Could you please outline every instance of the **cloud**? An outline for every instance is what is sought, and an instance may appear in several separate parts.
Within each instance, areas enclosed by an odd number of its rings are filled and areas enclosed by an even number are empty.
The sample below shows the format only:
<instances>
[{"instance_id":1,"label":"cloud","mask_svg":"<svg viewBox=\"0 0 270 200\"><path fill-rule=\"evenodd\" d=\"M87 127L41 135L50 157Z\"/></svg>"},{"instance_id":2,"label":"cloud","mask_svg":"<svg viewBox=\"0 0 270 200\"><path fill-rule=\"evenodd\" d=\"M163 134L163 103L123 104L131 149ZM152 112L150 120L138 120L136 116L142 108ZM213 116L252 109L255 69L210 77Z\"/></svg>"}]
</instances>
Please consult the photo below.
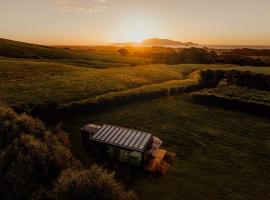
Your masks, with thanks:
<instances>
[{"instance_id":1,"label":"cloud","mask_svg":"<svg viewBox=\"0 0 270 200\"><path fill-rule=\"evenodd\" d=\"M79 12L85 12L91 14L99 12L107 7L108 0L107 2L107 0L56 0L56 3L63 8L68 11Z\"/></svg>"}]
</instances>

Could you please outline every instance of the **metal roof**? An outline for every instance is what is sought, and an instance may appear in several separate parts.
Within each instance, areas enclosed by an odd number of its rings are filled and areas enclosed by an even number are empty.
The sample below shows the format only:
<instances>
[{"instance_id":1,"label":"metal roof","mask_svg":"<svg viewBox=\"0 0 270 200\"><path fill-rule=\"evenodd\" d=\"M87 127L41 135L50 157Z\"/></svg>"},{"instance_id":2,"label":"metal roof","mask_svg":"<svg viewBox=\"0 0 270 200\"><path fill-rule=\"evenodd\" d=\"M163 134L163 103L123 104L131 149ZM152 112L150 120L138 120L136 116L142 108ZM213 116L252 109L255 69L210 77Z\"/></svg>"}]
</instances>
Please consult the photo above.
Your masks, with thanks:
<instances>
[{"instance_id":1,"label":"metal roof","mask_svg":"<svg viewBox=\"0 0 270 200\"><path fill-rule=\"evenodd\" d=\"M119 127L111 125L103 124L97 132L93 135L92 140L95 141L112 145L130 149L137 151L144 151L145 148L148 144L151 138L152 134L137 130Z\"/></svg>"}]
</instances>

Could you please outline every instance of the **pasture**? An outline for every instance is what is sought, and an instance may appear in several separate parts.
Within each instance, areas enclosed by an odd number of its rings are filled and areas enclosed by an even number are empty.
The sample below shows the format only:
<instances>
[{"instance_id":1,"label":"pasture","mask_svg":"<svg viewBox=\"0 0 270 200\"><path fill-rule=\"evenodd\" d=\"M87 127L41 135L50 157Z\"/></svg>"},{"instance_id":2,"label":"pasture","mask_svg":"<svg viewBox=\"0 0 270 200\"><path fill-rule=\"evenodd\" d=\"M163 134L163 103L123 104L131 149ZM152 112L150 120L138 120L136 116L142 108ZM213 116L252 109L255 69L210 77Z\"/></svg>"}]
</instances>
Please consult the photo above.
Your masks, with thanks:
<instances>
[{"instance_id":1,"label":"pasture","mask_svg":"<svg viewBox=\"0 0 270 200\"><path fill-rule=\"evenodd\" d=\"M61 104L77 101L87 100L96 96L112 92L119 92L134 88L175 80L181 80L185 79L193 72L200 69L217 68L234 68L237 66L231 65L156 65L146 65L130 67L99 69L74 66L45 61L44 62L29 60L24 60L2 59L0 62L0 91L1 95L0 100L3 104L10 106L19 106L23 104L30 104L54 102Z\"/></svg>"},{"instance_id":2,"label":"pasture","mask_svg":"<svg viewBox=\"0 0 270 200\"><path fill-rule=\"evenodd\" d=\"M81 113L80 115L66 116L62 117L55 121L62 121L64 129L69 133L72 143L72 148L76 154L87 165L91 161L87 153L81 149L79 128L85 123L107 123L152 132L163 140L165 148L177 154L177 159L174 165L170 169L168 175L161 177L155 177L144 175L119 177L126 182L137 192L142 199L153 199L157 200L168 199L236 199L255 199L262 200L270 198L269 188L270 186L269 177L270 163L268 157L270 150L270 137L269 133L270 127L270 120L238 112L203 106L195 103L190 96L182 95L170 97L136 103L97 113Z\"/></svg>"}]
</instances>

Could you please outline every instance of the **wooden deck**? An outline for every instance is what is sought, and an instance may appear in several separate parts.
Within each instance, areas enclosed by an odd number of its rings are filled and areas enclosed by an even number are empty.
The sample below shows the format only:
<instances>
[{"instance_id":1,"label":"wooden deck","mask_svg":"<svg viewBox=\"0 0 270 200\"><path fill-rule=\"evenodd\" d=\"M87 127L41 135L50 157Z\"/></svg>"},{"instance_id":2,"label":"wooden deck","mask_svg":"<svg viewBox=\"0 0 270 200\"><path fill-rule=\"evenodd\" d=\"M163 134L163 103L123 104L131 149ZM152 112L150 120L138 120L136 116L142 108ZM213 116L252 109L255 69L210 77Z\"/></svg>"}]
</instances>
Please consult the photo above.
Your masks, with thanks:
<instances>
[{"instance_id":1,"label":"wooden deck","mask_svg":"<svg viewBox=\"0 0 270 200\"><path fill-rule=\"evenodd\" d=\"M163 159L167 152L166 150L159 149L155 151L154 158L153 158L150 160L149 160L144 169L150 172L154 173L158 173L165 174L167 171L169 167L169 164L163 160Z\"/></svg>"}]
</instances>

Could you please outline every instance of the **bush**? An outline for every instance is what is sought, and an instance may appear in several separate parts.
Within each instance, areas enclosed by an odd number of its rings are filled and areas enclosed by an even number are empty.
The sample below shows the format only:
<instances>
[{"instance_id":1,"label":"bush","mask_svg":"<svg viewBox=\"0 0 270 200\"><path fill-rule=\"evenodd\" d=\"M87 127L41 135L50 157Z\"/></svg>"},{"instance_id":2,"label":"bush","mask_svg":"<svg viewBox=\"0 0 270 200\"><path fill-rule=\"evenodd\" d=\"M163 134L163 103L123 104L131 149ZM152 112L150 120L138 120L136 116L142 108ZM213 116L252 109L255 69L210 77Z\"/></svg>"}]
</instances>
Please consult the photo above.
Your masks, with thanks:
<instances>
[{"instance_id":1,"label":"bush","mask_svg":"<svg viewBox=\"0 0 270 200\"><path fill-rule=\"evenodd\" d=\"M12 110L8 108L1 108L0 106L0 149L2 149L8 146L9 145L18 137L23 133L28 133L26 134L32 135L37 138L41 138L45 135L43 135L45 128L42 122L41 121L28 116L25 114L19 115L17 114Z\"/></svg>"},{"instance_id":2,"label":"bush","mask_svg":"<svg viewBox=\"0 0 270 200\"><path fill-rule=\"evenodd\" d=\"M251 89L245 87L241 87L233 85L229 85L225 86L219 86L215 88L209 89L205 89L197 92L191 93L195 101L204 104L217 106L223 108L237 110L244 112L265 116L269 116L270 110L270 92L261 90Z\"/></svg>"},{"instance_id":3,"label":"bush","mask_svg":"<svg viewBox=\"0 0 270 200\"><path fill-rule=\"evenodd\" d=\"M62 173L58 180L55 190L56 195L57 199L62 200L78 200L76 199L85 200L91 199L94 200L131 200L136 199L135 195L131 192L125 191L123 187L120 183L116 182L114 178L114 174L108 172L102 168L94 166L89 169L79 170L67 170Z\"/></svg>"},{"instance_id":4,"label":"bush","mask_svg":"<svg viewBox=\"0 0 270 200\"><path fill-rule=\"evenodd\" d=\"M118 51L122 56L126 56L130 55L130 53L127 49L123 48L121 49L118 50Z\"/></svg>"},{"instance_id":5,"label":"bush","mask_svg":"<svg viewBox=\"0 0 270 200\"><path fill-rule=\"evenodd\" d=\"M256 73L248 71L234 70L204 70L202 71L201 72L201 83L205 88L213 87L217 86L220 82L221 80L225 79L229 85L237 85L243 87L252 88L260 90L263 90L270 91L270 75L266 74Z\"/></svg>"},{"instance_id":6,"label":"bush","mask_svg":"<svg viewBox=\"0 0 270 200\"><path fill-rule=\"evenodd\" d=\"M109 173L103 169L95 166L88 170L83 170L80 162L74 158L69 148L70 144L69 140L66 134L59 128L49 132L40 121L24 114L19 115L10 109L6 108L0 108L0 142L1 146L0 161L0 193L1 199L42 200L73 199L93 199L114 199L118 200L135 198L134 194L130 192L126 192L121 184L115 181L113 174ZM74 185L74 180L82 185ZM59 182L56 184L57 178ZM72 191L71 195L68 191Z\"/></svg>"},{"instance_id":7,"label":"bush","mask_svg":"<svg viewBox=\"0 0 270 200\"><path fill-rule=\"evenodd\" d=\"M0 160L1 162L1 177L0 184L4 194L7 199L28 199L32 197L32 194L38 190L46 188L50 189L62 170L80 166L71 153L70 150L59 144L50 142L44 142L34 138L33 136L23 134L11 145L5 150Z\"/></svg>"},{"instance_id":8,"label":"bush","mask_svg":"<svg viewBox=\"0 0 270 200\"><path fill-rule=\"evenodd\" d=\"M1 178L0 183L2 191L2 195L0 195L6 199L30 199L32 192L37 190L44 185L48 184L50 179L47 175L49 170L47 165L48 155L48 149L47 145L28 135L22 135L18 140L17 138L13 145L8 148L4 153L1 158L1 167L0 165L1 173Z\"/></svg>"},{"instance_id":9,"label":"bush","mask_svg":"<svg viewBox=\"0 0 270 200\"><path fill-rule=\"evenodd\" d=\"M24 114L19 115L9 108L0 108L0 143L1 147L0 166L0 190L1 196L5 199L30 199L39 194L37 191L46 191L50 189L62 170L69 168L80 167L80 163L74 158L69 148L69 140L65 133L59 130L48 131L40 120L38 120Z\"/></svg>"}]
</instances>

